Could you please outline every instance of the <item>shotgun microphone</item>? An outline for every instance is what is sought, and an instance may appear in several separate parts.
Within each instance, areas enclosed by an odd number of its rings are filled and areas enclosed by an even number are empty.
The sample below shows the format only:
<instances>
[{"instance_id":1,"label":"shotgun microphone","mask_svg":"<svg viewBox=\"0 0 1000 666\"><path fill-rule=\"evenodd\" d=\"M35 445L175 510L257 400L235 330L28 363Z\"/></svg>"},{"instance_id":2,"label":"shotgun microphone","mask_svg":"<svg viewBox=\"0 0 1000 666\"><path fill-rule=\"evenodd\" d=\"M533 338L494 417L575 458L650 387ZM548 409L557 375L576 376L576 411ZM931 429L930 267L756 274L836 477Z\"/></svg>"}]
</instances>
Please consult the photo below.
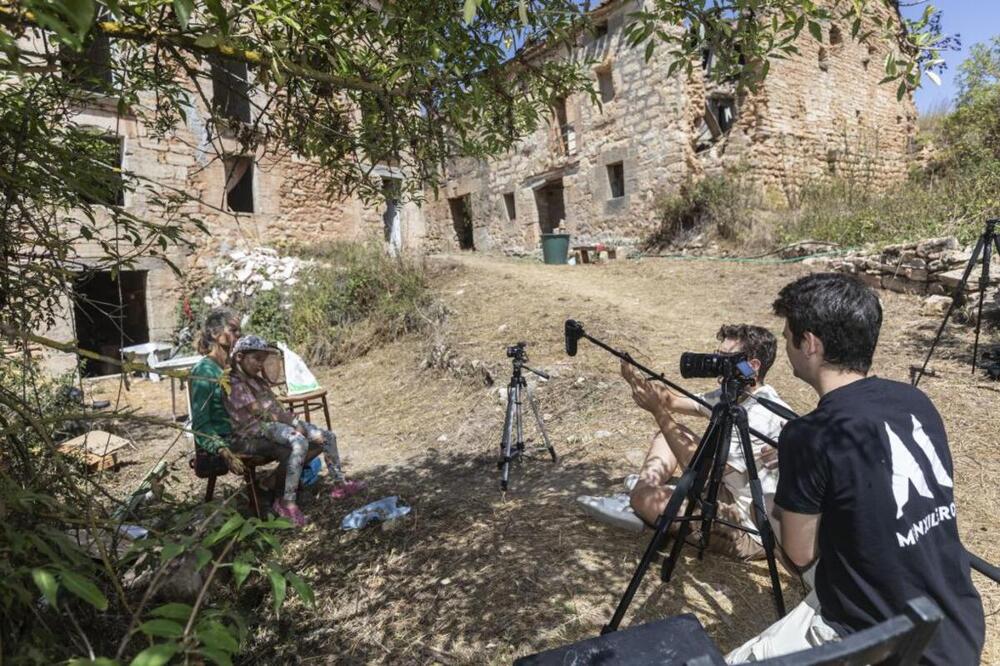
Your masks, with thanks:
<instances>
[{"instance_id":1,"label":"shotgun microphone","mask_svg":"<svg viewBox=\"0 0 1000 666\"><path fill-rule=\"evenodd\" d=\"M582 325L571 319L565 321L565 349L568 356L574 356L577 354L578 342L583 332Z\"/></svg>"}]
</instances>

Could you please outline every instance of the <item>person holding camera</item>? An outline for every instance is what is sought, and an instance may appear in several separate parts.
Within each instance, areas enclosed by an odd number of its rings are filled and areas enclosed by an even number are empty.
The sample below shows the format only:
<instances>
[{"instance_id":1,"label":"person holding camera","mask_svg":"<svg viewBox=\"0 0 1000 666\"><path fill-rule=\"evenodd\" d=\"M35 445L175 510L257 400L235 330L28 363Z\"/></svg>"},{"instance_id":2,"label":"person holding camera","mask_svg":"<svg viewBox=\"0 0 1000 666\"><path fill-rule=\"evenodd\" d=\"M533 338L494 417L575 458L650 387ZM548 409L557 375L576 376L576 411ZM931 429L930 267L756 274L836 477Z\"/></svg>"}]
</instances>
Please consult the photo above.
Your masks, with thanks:
<instances>
[{"instance_id":1,"label":"person holding camera","mask_svg":"<svg viewBox=\"0 0 1000 666\"><path fill-rule=\"evenodd\" d=\"M869 375L882 321L882 309L875 292L849 275L828 273L808 275L784 286L773 306L775 314L786 319L783 334L793 373L816 391L820 401L813 411L788 423L779 435L779 477L774 502L782 549L794 565L813 574L814 588L802 603L775 624L727 656L727 663L740 663L792 653L858 632L904 612L907 602L922 595L937 604L944 616L925 651L921 664L978 665L984 639L984 615L981 600L971 580L969 558L959 539L953 489L953 466L943 421L926 395L909 385Z\"/></svg>"},{"instance_id":2,"label":"person holding camera","mask_svg":"<svg viewBox=\"0 0 1000 666\"><path fill-rule=\"evenodd\" d=\"M641 530L642 524L653 525L666 507L674 488L671 479L688 465L700 441L700 436L676 420L676 415L709 417L711 412L694 400L676 393L666 386L641 376L632 366L622 361L621 372L629 386L636 404L651 414L659 425L637 476L632 478L628 503L608 508L614 498L579 497L585 510L597 514L615 513L618 525L627 526L631 524ZM761 559L765 555L751 511L752 501L746 466L737 434L734 430L719 498L717 517L723 521L715 524L710 549L743 560ZM722 326L717 333L719 355L744 353L755 374L755 380L742 404L746 408L749 426L764 435L776 440L784 421L754 400L752 396L760 396L784 405L776 391L763 382L776 357L777 341L771 332L762 327L743 324ZM776 450L752 436L751 443L766 502L769 506L777 483ZM699 396L712 406L719 401L720 389ZM754 532L747 532L725 524L731 522Z\"/></svg>"}]
</instances>

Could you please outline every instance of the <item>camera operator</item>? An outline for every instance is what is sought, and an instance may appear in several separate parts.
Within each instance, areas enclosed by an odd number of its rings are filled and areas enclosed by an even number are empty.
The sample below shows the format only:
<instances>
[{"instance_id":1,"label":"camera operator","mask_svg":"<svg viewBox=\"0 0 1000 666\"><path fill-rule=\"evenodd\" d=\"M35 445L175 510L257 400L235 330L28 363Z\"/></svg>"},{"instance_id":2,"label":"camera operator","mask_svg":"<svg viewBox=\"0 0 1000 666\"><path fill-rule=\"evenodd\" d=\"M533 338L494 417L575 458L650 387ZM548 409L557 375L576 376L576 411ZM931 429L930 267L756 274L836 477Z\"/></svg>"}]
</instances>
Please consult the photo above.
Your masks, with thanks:
<instances>
[{"instance_id":1,"label":"camera operator","mask_svg":"<svg viewBox=\"0 0 1000 666\"><path fill-rule=\"evenodd\" d=\"M661 430L654 437L630 496L631 508L648 524L653 524L666 507L673 489L668 483L674 474L688 465L701 438L674 418L676 414L709 417L711 413L694 400L675 393L662 384L643 378L629 364L622 362L621 373L630 386L635 403L652 414ZM776 392L762 381L776 358L777 342L773 334L765 328L749 325L723 325L717 333L719 354L745 353L755 372L755 382L748 392L784 405ZM752 530L757 530L751 512L752 498L738 433L734 431L719 497L717 517ZM763 558L764 552L759 537L720 522L715 525L710 546L725 554L744 560ZM776 450L753 437L751 443L766 502L770 506L777 483ZM784 421L751 398L743 400L750 427L776 441ZM715 404L719 399L720 389L700 396L708 403Z\"/></svg>"},{"instance_id":2,"label":"camera operator","mask_svg":"<svg viewBox=\"0 0 1000 666\"><path fill-rule=\"evenodd\" d=\"M784 334L787 353L795 375L813 387L821 400L812 412L786 424L779 439L779 478L775 501L784 552L798 568L814 567L815 588L800 605L760 635L726 656L729 663L738 663L796 652L856 632L904 612L907 601L925 595L939 606L944 615L920 663L966 665L978 664L984 638L984 616L981 600L971 581L969 560L959 538L953 492L953 467L944 426L936 409L924 394L909 385L868 375L882 322L882 309L873 290L844 274L812 274L784 286L773 306L776 314L786 319Z\"/></svg>"}]
</instances>

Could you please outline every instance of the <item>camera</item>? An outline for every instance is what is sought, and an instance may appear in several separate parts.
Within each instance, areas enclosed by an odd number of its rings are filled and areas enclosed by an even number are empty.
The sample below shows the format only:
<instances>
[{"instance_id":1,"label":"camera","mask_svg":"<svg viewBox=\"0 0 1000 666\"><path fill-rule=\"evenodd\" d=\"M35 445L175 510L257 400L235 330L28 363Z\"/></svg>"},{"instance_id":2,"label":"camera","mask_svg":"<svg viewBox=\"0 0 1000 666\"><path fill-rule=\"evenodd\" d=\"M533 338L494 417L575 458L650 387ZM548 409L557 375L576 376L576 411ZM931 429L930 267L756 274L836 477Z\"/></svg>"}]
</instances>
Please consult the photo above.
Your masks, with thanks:
<instances>
[{"instance_id":1,"label":"camera","mask_svg":"<svg viewBox=\"0 0 1000 666\"><path fill-rule=\"evenodd\" d=\"M526 361L525 342L519 342L514 345L506 348L506 355L510 358L514 358Z\"/></svg>"},{"instance_id":2,"label":"camera","mask_svg":"<svg viewBox=\"0 0 1000 666\"><path fill-rule=\"evenodd\" d=\"M685 378L708 378L721 377L727 380L734 379L746 382L752 381L755 376L755 371L748 361L746 354L742 352L730 354L685 352L680 355L680 375Z\"/></svg>"}]
</instances>

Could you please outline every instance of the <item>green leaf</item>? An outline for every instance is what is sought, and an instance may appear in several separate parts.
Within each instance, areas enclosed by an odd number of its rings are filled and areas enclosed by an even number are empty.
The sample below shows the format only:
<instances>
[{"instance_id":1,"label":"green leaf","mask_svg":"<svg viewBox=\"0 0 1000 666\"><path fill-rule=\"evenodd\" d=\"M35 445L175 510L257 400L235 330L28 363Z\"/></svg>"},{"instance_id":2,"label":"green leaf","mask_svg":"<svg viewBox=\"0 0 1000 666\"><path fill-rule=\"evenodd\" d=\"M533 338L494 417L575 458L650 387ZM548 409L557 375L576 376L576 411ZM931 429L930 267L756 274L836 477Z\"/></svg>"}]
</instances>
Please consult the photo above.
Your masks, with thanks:
<instances>
[{"instance_id":1,"label":"green leaf","mask_svg":"<svg viewBox=\"0 0 1000 666\"><path fill-rule=\"evenodd\" d=\"M180 554L184 551L184 546L178 543L169 543L162 547L160 561L162 566Z\"/></svg>"},{"instance_id":2,"label":"green leaf","mask_svg":"<svg viewBox=\"0 0 1000 666\"><path fill-rule=\"evenodd\" d=\"M64 586L72 593L93 606L99 610L106 610L108 605L108 601L101 591L88 579L80 575L63 568L60 572L60 578Z\"/></svg>"},{"instance_id":3,"label":"green leaf","mask_svg":"<svg viewBox=\"0 0 1000 666\"><path fill-rule=\"evenodd\" d=\"M251 572L252 568L251 564L245 561L238 560L238 561L233 562L232 567L234 577L237 589L239 589Z\"/></svg>"},{"instance_id":4,"label":"green leaf","mask_svg":"<svg viewBox=\"0 0 1000 666\"><path fill-rule=\"evenodd\" d=\"M232 666L232 660L227 652L207 647L202 647L197 652L218 666Z\"/></svg>"},{"instance_id":5,"label":"green leaf","mask_svg":"<svg viewBox=\"0 0 1000 666\"><path fill-rule=\"evenodd\" d=\"M197 638L202 644L210 649L217 650L230 654L236 652L239 646L238 642L230 630L224 625L216 621L209 620L203 623L199 623L195 633Z\"/></svg>"},{"instance_id":6,"label":"green leaf","mask_svg":"<svg viewBox=\"0 0 1000 666\"><path fill-rule=\"evenodd\" d=\"M194 9L194 4L193 0L172 0L173 8L179 24L182 29L186 29L188 25L191 14Z\"/></svg>"},{"instance_id":7,"label":"green leaf","mask_svg":"<svg viewBox=\"0 0 1000 666\"><path fill-rule=\"evenodd\" d=\"M934 72L929 70L924 72L927 77L934 83L938 86L941 86L942 83L940 77Z\"/></svg>"},{"instance_id":8,"label":"green leaf","mask_svg":"<svg viewBox=\"0 0 1000 666\"><path fill-rule=\"evenodd\" d=\"M178 638L182 636L184 632L183 626L177 622L167 619L154 619L143 623L138 627L141 631L151 636L166 638Z\"/></svg>"},{"instance_id":9,"label":"green leaf","mask_svg":"<svg viewBox=\"0 0 1000 666\"><path fill-rule=\"evenodd\" d=\"M200 571L206 564L212 560L212 552L206 548L198 548L195 552L195 559L196 571Z\"/></svg>"},{"instance_id":10,"label":"green leaf","mask_svg":"<svg viewBox=\"0 0 1000 666\"><path fill-rule=\"evenodd\" d=\"M179 651L180 646L175 643L160 643L152 646L142 651L130 662L130 666L163 666L168 663L173 656Z\"/></svg>"},{"instance_id":11,"label":"green leaf","mask_svg":"<svg viewBox=\"0 0 1000 666\"><path fill-rule=\"evenodd\" d=\"M43 569L37 568L32 570L32 577L36 585L42 593L51 606L57 607L57 603L58 581L52 573Z\"/></svg>"},{"instance_id":12,"label":"green leaf","mask_svg":"<svg viewBox=\"0 0 1000 666\"><path fill-rule=\"evenodd\" d=\"M907 86L905 80L901 81L897 90L897 101L902 100L905 95L907 90Z\"/></svg>"},{"instance_id":13,"label":"green leaf","mask_svg":"<svg viewBox=\"0 0 1000 666\"><path fill-rule=\"evenodd\" d=\"M191 616L192 608L189 604L176 603L168 603L157 607L151 610L150 614L155 617L160 617L178 620L186 620Z\"/></svg>"},{"instance_id":14,"label":"green leaf","mask_svg":"<svg viewBox=\"0 0 1000 666\"><path fill-rule=\"evenodd\" d=\"M72 659L68 662L68 666L119 666L119 661L102 657L98 657L94 659L86 659L80 658Z\"/></svg>"},{"instance_id":15,"label":"green leaf","mask_svg":"<svg viewBox=\"0 0 1000 666\"><path fill-rule=\"evenodd\" d=\"M279 569L271 566L268 575L272 588L275 614L278 614L286 596L286 590L287 586L285 577Z\"/></svg>"},{"instance_id":16,"label":"green leaf","mask_svg":"<svg viewBox=\"0 0 1000 666\"><path fill-rule=\"evenodd\" d=\"M823 38L822 28L818 22L812 21L808 21L808 28L811 35L818 41L822 42Z\"/></svg>"},{"instance_id":17,"label":"green leaf","mask_svg":"<svg viewBox=\"0 0 1000 666\"><path fill-rule=\"evenodd\" d=\"M240 514L235 514L228 519L216 532L208 536L204 542L206 546L210 546L225 538L241 526L245 520Z\"/></svg>"},{"instance_id":18,"label":"green leaf","mask_svg":"<svg viewBox=\"0 0 1000 666\"><path fill-rule=\"evenodd\" d=\"M298 575L293 573L291 573L286 576L298 595L303 601L307 605L311 607L314 606L315 600L313 591L306 581Z\"/></svg>"},{"instance_id":19,"label":"green leaf","mask_svg":"<svg viewBox=\"0 0 1000 666\"><path fill-rule=\"evenodd\" d=\"M655 46L655 42L651 40L647 43L645 50L644 56L646 63L650 60L653 54Z\"/></svg>"},{"instance_id":20,"label":"green leaf","mask_svg":"<svg viewBox=\"0 0 1000 666\"><path fill-rule=\"evenodd\" d=\"M474 18L478 10L480 0L465 0L463 12L463 19L466 24L470 24Z\"/></svg>"}]
</instances>

